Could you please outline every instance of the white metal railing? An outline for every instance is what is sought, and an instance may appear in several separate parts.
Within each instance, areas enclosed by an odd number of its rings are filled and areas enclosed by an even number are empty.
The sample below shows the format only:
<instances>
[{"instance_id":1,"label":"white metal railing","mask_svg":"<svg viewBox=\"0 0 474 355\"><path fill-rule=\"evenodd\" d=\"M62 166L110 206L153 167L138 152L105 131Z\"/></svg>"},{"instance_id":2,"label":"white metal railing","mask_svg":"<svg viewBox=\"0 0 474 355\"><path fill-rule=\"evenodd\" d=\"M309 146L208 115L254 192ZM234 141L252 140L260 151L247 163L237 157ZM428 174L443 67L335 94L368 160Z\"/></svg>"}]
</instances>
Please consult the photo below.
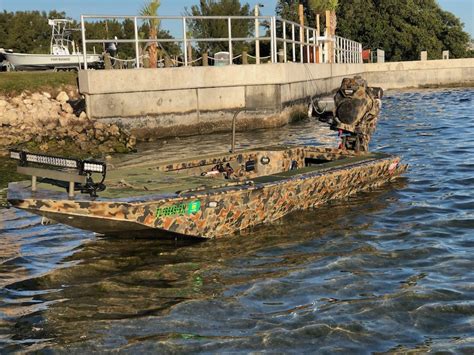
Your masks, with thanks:
<instances>
[{"instance_id":1,"label":"white metal railing","mask_svg":"<svg viewBox=\"0 0 474 355\"><path fill-rule=\"evenodd\" d=\"M302 63L306 62L321 63L328 62L329 55L324 56L324 52L328 50L328 44L334 39L319 35L316 29L308 26L303 26L295 22L276 17L275 21L281 33L281 37L276 36L276 50L282 62L298 62ZM282 48L278 49L278 44L281 43Z\"/></svg>"},{"instance_id":2,"label":"white metal railing","mask_svg":"<svg viewBox=\"0 0 474 355\"><path fill-rule=\"evenodd\" d=\"M362 44L339 36L335 36L335 51L334 55L336 63L362 63Z\"/></svg>"},{"instance_id":3,"label":"white metal railing","mask_svg":"<svg viewBox=\"0 0 474 355\"><path fill-rule=\"evenodd\" d=\"M134 68L141 68L140 43L163 43L170 42L179 43L181 47L184 67L198 61L188 59L188 44L202 42L224 42L228 43L229 65L234 64L234 60L240 56L233 53L234 42L255 42L255 56L248 54L250 58L255 58L257 65L268 56L260 57L260 41L270 41L270 53L269 58L271 63L285 62L318 63L328 63L333 58L335 63L362 63L362 47L360 43L337 36L320 36L316 29L274 16L132 16L110 15L81 15L81 23L82 43L84 59L84 69L88 68L86 49L88 44L102 44L112 39L88 39L86 31L86 20L119 20L132 19L134 26L134 39L113 39L118 44L123 43L134 44L135 53ZM138 29L138 21L145 21L151 19L181 21L181 37L175 38L169 38L145 39L139 38ZM188 36L189 22L197 20L227 20L227 37L217 38L196 38ZM233 21L244 20L255 21L255 37L232 37ZM259 35L262 26L268 29L263 37Z\"/></svg>"}]
</instances>

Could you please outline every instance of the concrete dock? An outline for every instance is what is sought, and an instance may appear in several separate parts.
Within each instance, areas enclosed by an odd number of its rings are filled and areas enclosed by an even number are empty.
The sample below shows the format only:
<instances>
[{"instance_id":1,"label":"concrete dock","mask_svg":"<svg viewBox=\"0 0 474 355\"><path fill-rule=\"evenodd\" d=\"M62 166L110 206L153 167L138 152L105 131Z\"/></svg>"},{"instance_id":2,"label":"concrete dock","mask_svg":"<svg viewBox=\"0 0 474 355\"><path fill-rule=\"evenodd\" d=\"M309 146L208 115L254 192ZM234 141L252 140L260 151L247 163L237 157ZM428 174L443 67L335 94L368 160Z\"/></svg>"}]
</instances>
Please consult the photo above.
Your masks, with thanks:
<instances>
[{"instance_id":1,"label":"concrete dock","mask_svg":"<svg viewBox=\"0 0 474 355\"><path fill-rule=\"evenodd\" d=\"M360 64L311 64L289 63L254 65L236 65L221 67L188 67L155 69L80 71L79 76L79 90L86 98L87 113L90 118L121 123L141 139L209 133L230 130L234 113L240 109L237 129L252 129L281 126L289 122L306 110L310 97L326 95L337 89L343 77L362 75L371 86L381 86L384 90L436 86L474 86L474 58L462 59Z\"/></svg>"}]
</instances>

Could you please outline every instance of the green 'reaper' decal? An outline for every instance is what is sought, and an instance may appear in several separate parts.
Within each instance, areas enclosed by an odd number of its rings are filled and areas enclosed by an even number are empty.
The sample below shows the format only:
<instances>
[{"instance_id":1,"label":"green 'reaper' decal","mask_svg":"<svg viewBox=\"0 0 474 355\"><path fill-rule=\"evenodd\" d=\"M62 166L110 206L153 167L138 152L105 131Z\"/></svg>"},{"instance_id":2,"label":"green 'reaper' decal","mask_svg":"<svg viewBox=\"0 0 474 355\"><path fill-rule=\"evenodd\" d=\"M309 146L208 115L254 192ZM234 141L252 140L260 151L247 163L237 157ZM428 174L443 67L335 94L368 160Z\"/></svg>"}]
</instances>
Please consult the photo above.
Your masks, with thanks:
<instances>
[{"instance_id":1,"label":"green 'reaper' decal","mask_svg":"<svg viewBox=\"0 0 474 355\"><path fill-rule=\"evenodd\" d=\"M158 218L174 216L181 216L187 214L194 214L201 210L201 202L198 200L187 203L187 205L183 203L165 207L157 208L156 211L155 217Z\"/></svg>"},{"instance_id":2,"label":"green 'reaper' decal","mask_svg":"<svg viewBox=\"0 0 474 355\"><path fill-rule=\"evenodd\" d=\"M186 211L186 205L184 204L176 204L178 205L168 206L170 207L157 208L156 213L156 218L163 217L180 215L184 215Z\"/></svg>"}]
</instances>

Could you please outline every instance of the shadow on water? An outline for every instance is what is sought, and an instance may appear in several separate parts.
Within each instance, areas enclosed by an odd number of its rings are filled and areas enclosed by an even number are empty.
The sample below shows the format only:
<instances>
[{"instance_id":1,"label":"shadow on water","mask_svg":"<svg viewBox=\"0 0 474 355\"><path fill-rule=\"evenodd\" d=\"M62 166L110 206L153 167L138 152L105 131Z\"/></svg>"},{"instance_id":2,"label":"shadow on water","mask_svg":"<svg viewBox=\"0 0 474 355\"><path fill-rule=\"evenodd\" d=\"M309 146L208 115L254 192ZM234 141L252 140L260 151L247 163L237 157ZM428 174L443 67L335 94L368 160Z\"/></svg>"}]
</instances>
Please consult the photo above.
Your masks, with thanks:
<instances>
[{"instance_id":1,"label":"shadow on water","mask_svg":"<svg viewBox=\"0 0 474 355\"><path fill-rule=\"evenodd\" d=\"M472 172L474 165L474 120L471 109L474 90L468 89L391 93L387 94L373 149L399 154L411 165L406 177L374 191L363 193L313 209L292 214L276 222L221 239L204 241L146 238L132 234L120 238L102 237L60 225L40 226L38 217L19 211L0 209L0 339L4 350L103 351L115 349L134 353L153 352L322 352L364 353L449 350L471 353L474 348L472 320L474 316L473 259L474 202ZM225 149L229 136L222 135L153 143L143 146L144 154L126 156L115 164L133 164L152 159L182 156L193 145L206 152L219 147ZM271 141L307 143L323 132L311 122L303 122L279 130L241 134L239 141L242 145ZM461 120L466 140L457 140Z\"/></svg>"}]
</instances>

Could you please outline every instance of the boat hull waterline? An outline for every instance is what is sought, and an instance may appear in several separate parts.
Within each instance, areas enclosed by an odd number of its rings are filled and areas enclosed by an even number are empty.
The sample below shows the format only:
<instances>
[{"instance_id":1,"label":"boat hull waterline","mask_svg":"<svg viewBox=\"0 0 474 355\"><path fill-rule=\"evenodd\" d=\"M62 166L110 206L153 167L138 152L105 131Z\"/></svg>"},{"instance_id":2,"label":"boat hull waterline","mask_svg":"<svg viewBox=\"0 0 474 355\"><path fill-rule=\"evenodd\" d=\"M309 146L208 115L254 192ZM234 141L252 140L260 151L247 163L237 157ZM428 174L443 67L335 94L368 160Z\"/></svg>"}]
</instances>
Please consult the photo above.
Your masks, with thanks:
<instances>
[{"instance_id":1,"label":"boat hull waterline","mask_svg":"<svg viewBox=\"0 0 474 355\"><path fill-rule=\"evenodd\" d=\"M400 163L399 157L379 153L367 155L367 158L350 157L347 163L326 167L324 163L316 169L303 169L287 176L276 174L234 184L225 184L212 188L181 193L149 194L145 196L125 198L93 198L81 194L72 199L68 199L65 193L42 190L32 192L28 185L23 182L10 184L8 200L13 206L71 226L103 234L111 234L156 229L157 235L163 232L196 237L220 237L262 224L274 221L290 213L318 206L330 200L345 198L358 192L376 188L398 177L406 170L407 166ZM344 155L344 151L336 149L326 149L327 153Z\"/></svg>"}]
</instances>

